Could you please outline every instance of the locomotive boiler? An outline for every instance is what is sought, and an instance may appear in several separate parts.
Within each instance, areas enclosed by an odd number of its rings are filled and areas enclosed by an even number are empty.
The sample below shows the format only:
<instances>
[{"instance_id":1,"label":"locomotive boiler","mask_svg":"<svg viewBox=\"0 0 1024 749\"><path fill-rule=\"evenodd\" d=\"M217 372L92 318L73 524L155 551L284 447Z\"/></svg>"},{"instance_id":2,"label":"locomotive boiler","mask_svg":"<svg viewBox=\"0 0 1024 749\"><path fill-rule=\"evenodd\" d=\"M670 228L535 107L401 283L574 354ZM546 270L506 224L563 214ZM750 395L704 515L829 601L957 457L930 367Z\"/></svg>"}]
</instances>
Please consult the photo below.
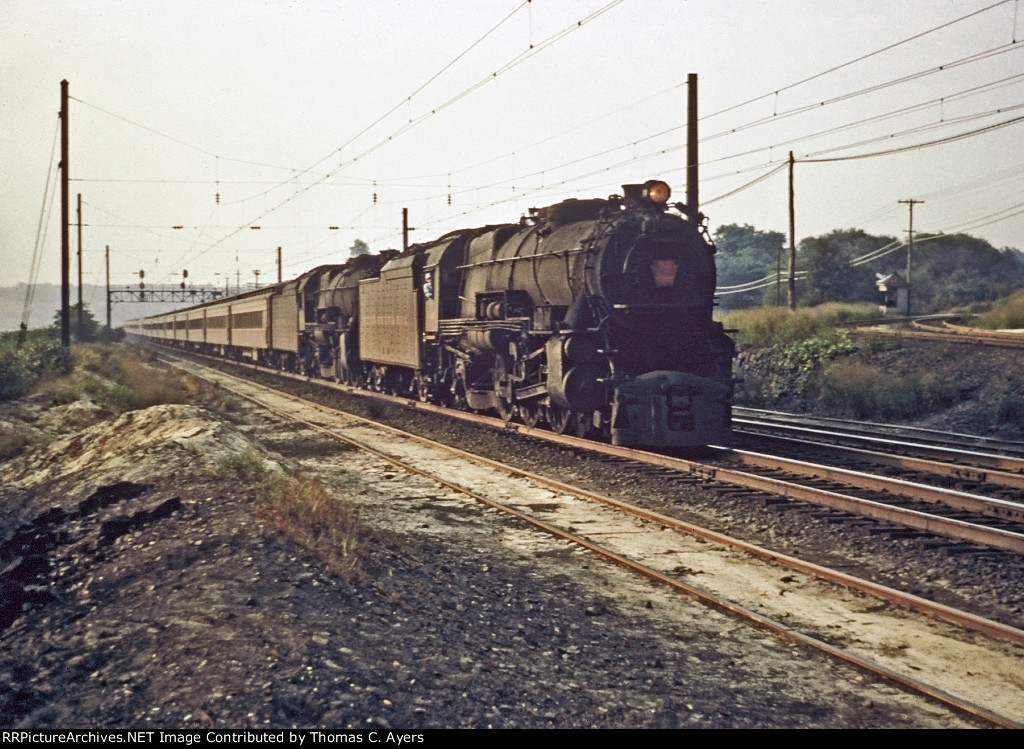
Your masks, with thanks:
<instances>
[{"instance_id":1,"label":"locomotive boiler","mask_svg":"<svg viewBox=\"0 0 1024 749\"><path fill-rule=\"evenodd\" d=\"M495 410L505 421L518 417L530 427L544 420L555 432L598 433L621 445L688 446L730 442L733 343L712 316L715 281L714 249L702 228L681 205L669 206L670 189L665 182L624 186L623 195L597 200L569 200L537 210L517 223L454 232L434 242L417 246L383 266L378 277L359 283L361 353L370 386L479 410Z\"/></svg>"}]
</instances>

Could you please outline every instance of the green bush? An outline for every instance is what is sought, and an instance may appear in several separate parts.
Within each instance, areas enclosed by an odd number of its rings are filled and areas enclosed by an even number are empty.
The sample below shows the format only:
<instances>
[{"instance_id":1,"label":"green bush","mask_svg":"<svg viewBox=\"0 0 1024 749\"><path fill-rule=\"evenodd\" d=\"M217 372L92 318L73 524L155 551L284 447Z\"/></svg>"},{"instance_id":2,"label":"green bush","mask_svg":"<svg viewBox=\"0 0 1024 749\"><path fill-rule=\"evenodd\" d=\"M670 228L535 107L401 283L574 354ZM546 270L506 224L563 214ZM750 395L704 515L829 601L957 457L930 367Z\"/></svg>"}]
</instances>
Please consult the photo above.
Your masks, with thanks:
<instances>
[{"instance_id":1,"label":"green bush","mask_svg":"<svg viewBox=\"0 0 1024 749\"><path fill-rule=\"evenodd\" d=\"M838 361L827 367L821 375L822 405L834 412L858 418L912 418L931 410L953 404L959 399L959 392L955 385L930 374L894 376L878 370L860 362Z\"/></svg>"},{"instance_id":2,"label":"green bush","mask_svg":"<svg viewBox=\"0 0 1024 749\"><path fill-rule=\"evenodd\" d=\"M218 461L216 469L217 474L225 478L230 478L249 483L260 483L267 479L270 470L261 455L255 452L248 452L244 454L229 454Z\"/></svg>"},{"instance_id":3,"label":"green bush","mask_svg":"<svg viewBox=\"0 0 1024 749\"><path fill-rule=\"evenodd\" d=\"M769 393L773 397L804 395L814 375L823 364L838 357L855 352L858 348L852 341L847 331L840 331L832 338L813 337L779 347L772 358L768 380Z\"/></svg>"},{"instance_id":4,"label":"green bush","mask_svg":"<svg viewBox=\"0 0 1024 749\"><path fill-rule=\"evenodd\" d=\"M43 379L67 374L73 369L73 358L69 350L60 345L60 341L49 336L30 334L19 347L16 337L7 336L0 343L0 401L10 400L24 396L36 384Z\"/></svg>"},{"instance_id":5,"label":"green bush","mask_svg":"<svg viewBox=\"0 0 1024 749\"><path fill-rule=\"evenodd\" d=\"M257 452L227 455L217 462L216 472L220 477L239 481L254 488L254 501L257 513L286 537L317 555L331 571L350 581L359 575L365 530L360 520L354 498L333 496L328 487L317 477L271 469Z\"/></svg>"}]
</instances>

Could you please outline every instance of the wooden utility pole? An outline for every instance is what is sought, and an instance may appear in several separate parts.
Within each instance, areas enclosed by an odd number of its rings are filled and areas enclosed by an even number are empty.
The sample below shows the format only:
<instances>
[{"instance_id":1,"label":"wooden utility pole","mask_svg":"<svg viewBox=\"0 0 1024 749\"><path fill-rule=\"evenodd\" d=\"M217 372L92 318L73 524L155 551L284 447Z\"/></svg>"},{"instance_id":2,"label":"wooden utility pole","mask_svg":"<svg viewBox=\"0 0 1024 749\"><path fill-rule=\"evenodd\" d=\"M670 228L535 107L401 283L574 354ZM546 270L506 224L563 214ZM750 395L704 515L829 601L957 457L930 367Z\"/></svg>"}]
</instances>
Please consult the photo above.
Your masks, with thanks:
<instances>
[{"instance_id":1,"label":"wooden utility pole","mask_svg":"<svg viewBox=\"0 0 1024 749\"><path fill-rule=\"evenodd\" d=\"M108 331L111 329L111 306L110 283L110 272L109 249L109 245L107 245L105 252L106 276L106 324Z\"/></svg>"},{"instance_id":2,"label":"wooden utility pole","mask_svg":"<svg viewBox=\"0 0 1024 749\"><path fill-rule=\"evenodd\" d=\"M699 213L699 197L698 128L697 74L690 73L687 79L687 91L688 95L687 108L687 194L686 201L691 221L697 224Z\"/></svg>"},{"instance_id":3,"label":"wooden utility pole","mask_svg":"<svg viewBox=\"0 0 1024 749\"><path fill-rule=\"evenodd\" d=\"M68 118L68 82L65 78L61 83L61 246L61 344L65 347L70 347L70 288L69 273L70 259L69 236L69 187Z\"/></svg>"},{"instance_id":4,"label":"wooden utility pole","mask_svg":"<svg viewBox=\"0 0 1024 749\"><path fill-rule=\"evenodd\" d=\"M789 151L789 238L790 242L788 287L789 291L789 309L796 311L796 293L795 280L796 258L795 225L794 188L794 156L792 151Z\"/></svg>"},{"instance_id":5,"label":"wooden utility pole","mask_svg":"<svg viewBox=\"0 0 1024 749\"><path fill-rule=\"evenodd\" d=\"M410 228L408 224L408 208L402 208L403 236L403 252L407 251L409 247L409 234Z\"/></svg>"},{"instance_id":6,"label":"wooden utility pole","mask_svg":"<svg viewBox=\"0 0 1024 749\"><path fill-rule=\"evenodd\" d=\"M277 251L277 278L278 284L282 283L282 248L278 246Z\"/></svg>"},{"instance_id":7,"label":"wooden utility pole","mask_svg":"<svg viewBox=\"0 0 1024 749\"><path fill-rule=\"evenodd\" d=\"M77 255L78 277L78 298L77 321L77 334L79 341L83 341L84 335L83 289L82 252L82 223L81 200L80 192L77 196L77 234L78 244Z\"/></svg>"},{"instance_id":8,"label":"wooden utility pole","mask_svg":"<svg viewBox=\"0 0 1024 749\"><path fill-rule=\"evenodd\" d=\"M924 203L922 200L910 199L905 200L898 200L898 203L907 204L909 208L909 218L908 241L906 268L907 300L907 316L911 314L910 310L911 288L911 270L912 258L913 238L914 234L913 229L913 209L914 205Z\"/></svg>"}]
</instances>

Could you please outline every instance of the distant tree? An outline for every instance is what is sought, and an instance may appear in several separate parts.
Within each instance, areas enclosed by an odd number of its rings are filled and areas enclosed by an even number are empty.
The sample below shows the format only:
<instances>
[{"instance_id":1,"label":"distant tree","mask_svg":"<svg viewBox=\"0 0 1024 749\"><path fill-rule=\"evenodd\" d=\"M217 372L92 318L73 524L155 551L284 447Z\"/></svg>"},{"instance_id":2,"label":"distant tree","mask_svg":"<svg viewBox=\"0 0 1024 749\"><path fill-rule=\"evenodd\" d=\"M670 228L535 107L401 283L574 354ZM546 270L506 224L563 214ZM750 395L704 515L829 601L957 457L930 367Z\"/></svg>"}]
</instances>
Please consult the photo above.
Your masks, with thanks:
<instances>
[{"instance_id":1,"label":"distant tree","mask_svg":"<svg viewBox=\"0 0 1024 749\"><path fill-rule=\"evenodd\" d=\"M78 328L78 304L76 303L69 307L69 320L72 337L79 342L112 341L123 339L123 330L107 331L106 327L100 324L92 314L86 304L83 308L82 327L81 333ZM61 328L61 313L59 309L54 312L53 328L59 332Z\"/></svg>"},{"instance_id":2,"label":"distant tree","mask_svg":"<svg viewBox=\"0 0 1024 749\"><path fill-rule=\"evenodd\" d=\"M716 261L719 287L736 285L766 277L775 273L776 265L785 242L785 236L780 232L759 230L748 224L741 225L732 224L720 226L715 230L713 238L718 251ZM773 304L776 296L774 284L762 289L741 293L720 296L720 304L723 309L733 309L755 306L765 303Z\"/></svg>"},{"instance_id":3,"label":"distant tree","mask_svg":"<svg viewBox=\"0 0 1024 749\"><path fill-rule=\"evenodd\" d=\"M356 238L349 249L350 257L356 257L362 255L370 254L370 249L367 243L366 243L360 239Z\"/></svg>"},{"instance_id":4,"label":"distant tree","mask_svg":"<svg viewBox=\"0 0 1024 749\"><path fill-rule=\"evenodd\" d=\"M963 234L957 234L931 238L925 237L915 243L912 257L911 294L912 302L916 312L933 312L981 301L989 301L1007 296L1024 285L1024 256L1019 251L1008 249L998 250L985 240Z\"/></svg>"},{"instance_id":5,"label":"distant tree","mask_svg":"<svg viewBox=\"0 0 1024 749\"><path fill-rule=\"evenodd\" d=\"M875 284L875 269L869 264L854 266L850 265L851 261L894 241L892 237L870 235L859 229L833 230L828 234L803 239L799 245L800 265L808 273L800 303L811 305L834 301L879 301L879 293Z\"/></svg>"},{"instance_id":6,"label":"distant tree","mask_svg":"<svg viewBox=\"0 0 1024 749\"><path fill-rule=\"evenodd\" d=\"M1010 249L998 250L985 240L964 234L933 236L918 234L912 252L911 303L913 313L930 313L982 301L994 300L1005 296L1024 285L1024 253ZM905 246L870 262L852 266L850 262L896 241L893 237L872 235L860 230L837 230L821 236L806 238L800 242L799 266L808 272L800 296L801 304L813 305L829 301L881 301L875 283L876 274L887 274L895 271L905 276L907 251Z\"/></svg>"}]
</instances>

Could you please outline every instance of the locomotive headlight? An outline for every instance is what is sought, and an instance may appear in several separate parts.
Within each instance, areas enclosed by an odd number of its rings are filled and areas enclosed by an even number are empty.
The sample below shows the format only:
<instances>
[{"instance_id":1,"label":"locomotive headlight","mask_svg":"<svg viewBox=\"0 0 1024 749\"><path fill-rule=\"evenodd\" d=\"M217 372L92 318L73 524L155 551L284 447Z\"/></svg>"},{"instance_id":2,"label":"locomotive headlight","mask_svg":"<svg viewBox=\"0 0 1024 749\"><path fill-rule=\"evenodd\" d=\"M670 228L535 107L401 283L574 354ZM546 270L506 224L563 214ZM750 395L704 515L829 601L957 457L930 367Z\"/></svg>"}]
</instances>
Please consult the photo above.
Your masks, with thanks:
<instances>
[{"instance_id":1,"label":"locomotive headlight","mask_svg":"<svg viewBox=\"0 0 1024 749\"><path fill-rule=\"evenodd\" d=\"M643 197L655 203L664 204L668 201L671 195L671 190L668 184L659 180L650 180L644 184L642 194Z\"/></svg>"}]
</instances>

